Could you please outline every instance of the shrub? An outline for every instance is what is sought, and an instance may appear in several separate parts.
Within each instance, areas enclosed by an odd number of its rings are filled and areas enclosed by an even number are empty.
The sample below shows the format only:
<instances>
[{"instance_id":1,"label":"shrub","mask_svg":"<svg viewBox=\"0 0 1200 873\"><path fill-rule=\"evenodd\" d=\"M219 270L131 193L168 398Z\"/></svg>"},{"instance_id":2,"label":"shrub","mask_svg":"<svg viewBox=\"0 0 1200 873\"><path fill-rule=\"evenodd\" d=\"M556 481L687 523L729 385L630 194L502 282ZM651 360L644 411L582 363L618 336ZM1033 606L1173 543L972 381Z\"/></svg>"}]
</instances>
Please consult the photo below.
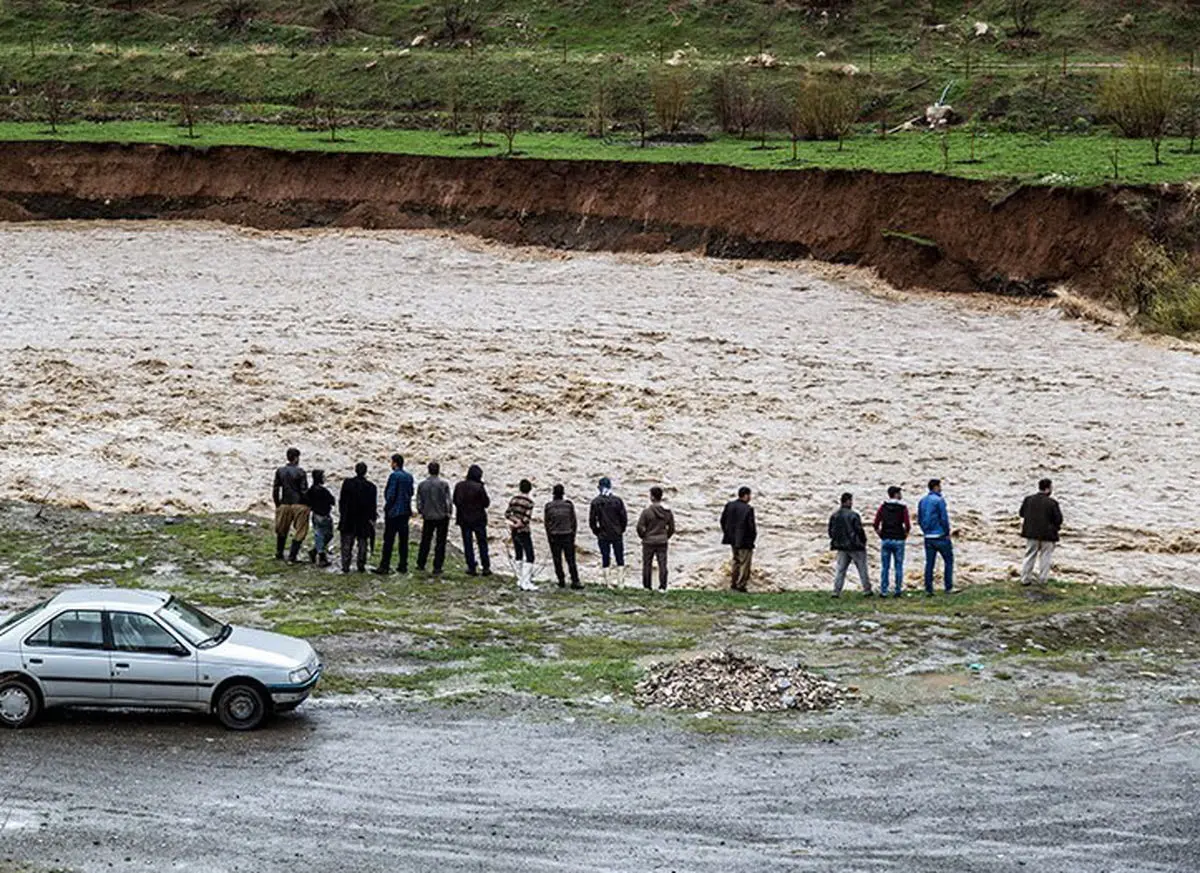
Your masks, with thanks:
<instances>
[{"instance_id":1,"label":"shrub","mask_svg":"<svg viewBox=\"0 0 1200 873\"><path fill-rule=\"evenodd\" d=\"M689 71L679 68L668 68L667 70L657 71L652 75L650 83L653 98L654 112L660 128L665 133L675 133L679 130L687 116L692 93L692 80Z\"/></svg>"},{"instance_id":2,"label":"shrub","mask_svg":"<svg viewBox=\"0 0 1200 873\"><path fill-rule=\"evenodd\" d=\"M1132 315L1148 330L1178 335L1200 332L1200 273L1181 256L1175 256L1161 245L1148 241L1141 241L1133 247L1118 273L1114 287L1115 302Z\"/></svg>"},{"instance_id":3,"label":"shrub","mask_svg":"<svg viewBox=\"0 0 1200 873\"><path fill-rule=\"evenodd\" d=\"M1128 138L1150 139L1153 148L1155 165L1161 164L1161 146L1169 125L1176 116L1182 102L1182 90L1180 81L1169 58L1162 54L1151 57L1138 55L1130 57L1123 66L1112 71L1101 85L1099 104L1100 112Z\"/></svg>"},{"instance_id":4,"label":"shrub","mask_svg":"<svg viewBox=\"0 0 1200 873\"><path fill-rule=\"evenodd\" d=\"M245 31L252 21L256 11L254 0L225 0L218 9L215 16L215 24L218 29L231 33L239 33Z\"/></svg>"},{"instance_id":5,"label":"shrub","mask_svg":"<svg viewBox=\"0 0 1200 873\"><path fill-rule=\"evenodd\" d=\"M794 139L821 140L836 140L840 143L851 133L860 113L860 103L856 85L848 78L814 77L807 80L800 89L791 107L788 125Z\"/></svg>"}]
</instances>

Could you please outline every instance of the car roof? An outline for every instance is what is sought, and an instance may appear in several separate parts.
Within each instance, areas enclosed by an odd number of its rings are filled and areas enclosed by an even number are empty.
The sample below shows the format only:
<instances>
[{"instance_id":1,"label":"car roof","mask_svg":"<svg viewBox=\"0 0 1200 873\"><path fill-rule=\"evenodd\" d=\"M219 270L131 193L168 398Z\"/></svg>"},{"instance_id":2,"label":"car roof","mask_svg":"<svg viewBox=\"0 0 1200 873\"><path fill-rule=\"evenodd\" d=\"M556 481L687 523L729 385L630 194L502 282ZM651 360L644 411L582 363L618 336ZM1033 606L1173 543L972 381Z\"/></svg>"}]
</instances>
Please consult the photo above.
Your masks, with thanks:
<instances>
[{"instance_id":1,"label":"car roof","mask_svg":"<svg viewBox=\"0 0 1200 873\"><path fill-rule=\"evenodd\" d=\"M70 589L60 593L50 601L49 606L56 607L68 605L79 607L103 608L126 607L153 609L160 607L169 599L170 595L160 592L132 589L102 588L91 587Z\"/></svg>"}]
</instances>

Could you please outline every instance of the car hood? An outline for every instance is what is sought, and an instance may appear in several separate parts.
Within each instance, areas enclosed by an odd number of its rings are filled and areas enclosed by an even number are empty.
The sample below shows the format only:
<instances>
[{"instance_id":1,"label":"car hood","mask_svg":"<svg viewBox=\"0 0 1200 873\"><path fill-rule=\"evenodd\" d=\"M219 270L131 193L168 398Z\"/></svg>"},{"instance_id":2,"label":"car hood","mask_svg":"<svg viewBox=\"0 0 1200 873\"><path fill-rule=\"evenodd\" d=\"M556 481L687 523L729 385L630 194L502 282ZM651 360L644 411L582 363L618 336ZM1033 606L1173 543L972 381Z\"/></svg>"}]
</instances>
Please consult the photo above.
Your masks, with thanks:
<instances>
[{"instance_id":1,"label":"car hood","mask_svg":"<svg viewBox=\"0 0 1200 873\"><path fill-rule=\"evenodd\" d=\"M219 645L201 651L201 658L205 660L217 660L241 663L250 663L290 669L305 665L316 658L314 651L309 643L303 640L277 633L234 626L228 638Z\"/></svg>"}]
</instances>

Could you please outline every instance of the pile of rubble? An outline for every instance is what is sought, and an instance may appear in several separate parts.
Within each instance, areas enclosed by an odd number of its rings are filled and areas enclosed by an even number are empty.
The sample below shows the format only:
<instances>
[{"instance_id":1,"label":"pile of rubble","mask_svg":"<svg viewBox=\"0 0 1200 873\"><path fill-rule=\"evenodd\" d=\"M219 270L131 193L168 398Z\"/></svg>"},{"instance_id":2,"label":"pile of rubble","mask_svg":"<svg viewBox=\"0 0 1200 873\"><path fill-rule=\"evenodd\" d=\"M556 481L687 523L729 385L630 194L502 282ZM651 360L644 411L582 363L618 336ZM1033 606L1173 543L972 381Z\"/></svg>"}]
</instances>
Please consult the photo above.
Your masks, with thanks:
<instances>
[{"instance_id":1,"label":"pile of rubble","mask_svg":"<svg viewBox=\"0 0 1200 873\"><path fill-rule=\"evenodd\" d=\"M793 709L807 711L838 708L856 695L854 690L820 678L799 665L791 667L777 667L760 660L725 651L678 662L654 664L648 674L636 687L635 700L639 705L710 711L743 712L761 712Z\"/></svg>"}]
</instances>

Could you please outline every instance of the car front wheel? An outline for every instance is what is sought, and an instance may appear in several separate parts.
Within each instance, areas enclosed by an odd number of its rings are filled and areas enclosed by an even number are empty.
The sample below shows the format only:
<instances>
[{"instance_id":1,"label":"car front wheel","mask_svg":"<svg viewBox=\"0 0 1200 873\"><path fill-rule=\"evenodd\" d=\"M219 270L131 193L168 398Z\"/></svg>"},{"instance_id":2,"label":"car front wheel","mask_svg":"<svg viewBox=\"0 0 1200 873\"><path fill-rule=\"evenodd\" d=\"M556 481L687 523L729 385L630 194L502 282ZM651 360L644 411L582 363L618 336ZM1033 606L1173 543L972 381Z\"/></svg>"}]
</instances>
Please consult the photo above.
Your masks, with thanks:
<instances>
[{"instance_id":1,"label":"car front wheel","mask_svg":"<svg viewBox=\"0 0 1200 873\"><path fill-rule=\"evenodd\" d=\"M37 717L39 710L39 702L36 692L26 681L16 678L0 680L0 725L11 728L22 728L32 723Z\"/></svg>"},{"instance_id":2,"label":"car front wheel","mask_svg":"<svg viewBox=\"0 0 1200 873\"><path fill-rule=\"evenodd\" d=\"M268 711L266 700L262 691L253 685L238 683L229 686L222 691L218 698L216 710L219 719L226 728L239 731L253 730L260 726L266 718Z\"/></svg>"}]
</instances>

